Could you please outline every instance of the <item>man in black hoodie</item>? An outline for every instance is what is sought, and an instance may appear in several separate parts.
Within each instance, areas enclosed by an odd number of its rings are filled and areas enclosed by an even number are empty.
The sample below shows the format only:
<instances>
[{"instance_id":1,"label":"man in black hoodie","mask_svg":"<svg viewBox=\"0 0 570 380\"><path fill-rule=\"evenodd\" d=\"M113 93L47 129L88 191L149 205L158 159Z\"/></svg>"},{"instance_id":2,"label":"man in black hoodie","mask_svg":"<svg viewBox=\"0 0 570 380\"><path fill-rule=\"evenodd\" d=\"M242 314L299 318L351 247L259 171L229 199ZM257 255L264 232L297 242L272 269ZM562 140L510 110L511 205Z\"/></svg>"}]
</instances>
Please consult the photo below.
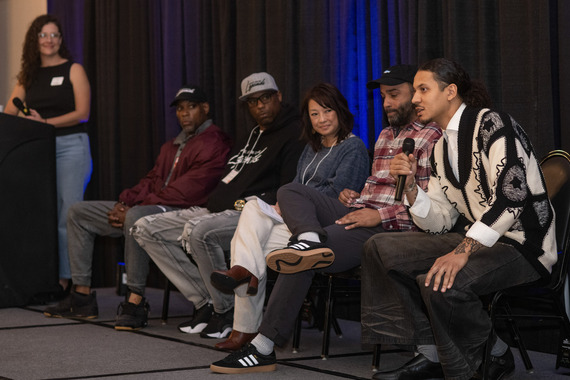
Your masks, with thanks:
<instances>
[{"instance_id":1,"label":"man in black hoodie","mask_svg":"<svg viewBox=\"0 0 570 380\"><path fill-rule=\"evenodd\" d=\"M300 116L295 107L282 104L282 96L272 76L264 72L251 74L241 82L242 95L239 99L247 104L250 113L257 123L244 143L236 145L236 149L231 154L222 179L210 196L206 207L196 207L139 219L135 224L131 232L135 239L161 270L183 295L195 305L194 318L179 325L179 330L186 333L198 333L205 338L225 338L232 331L234 294L224 294L212 286L209 275L215 270L226 270L231 240L237 226L240 212L248 197L256 196L271 204L276 203L276 192L279 187L293 180L303 145L300 141ZM129 301L141 310L138 317L123 324L130 326L146 325L146 309L143 295L130 293Z\"/></svg>"}]
</instances>

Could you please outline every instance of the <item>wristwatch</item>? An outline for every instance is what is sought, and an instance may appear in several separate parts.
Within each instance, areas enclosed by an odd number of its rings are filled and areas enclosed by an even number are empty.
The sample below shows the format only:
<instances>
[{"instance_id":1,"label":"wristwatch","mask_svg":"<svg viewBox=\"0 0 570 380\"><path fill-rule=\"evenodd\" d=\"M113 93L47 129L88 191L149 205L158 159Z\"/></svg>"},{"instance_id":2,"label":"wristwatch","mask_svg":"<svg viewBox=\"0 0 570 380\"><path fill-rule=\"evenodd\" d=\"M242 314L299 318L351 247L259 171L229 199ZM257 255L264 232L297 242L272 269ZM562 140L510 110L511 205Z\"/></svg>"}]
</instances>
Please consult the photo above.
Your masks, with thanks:
<instances>
[{"instance_id":1,"label":"wristwatch","mask_svg":"<svg viewBox=\"0 0 570 380\"><path fill-rule=\"evenodd\" d=\"M244 199L239 199L234 202L234 209L238 211L242 211L246 203L246 200Z\"/></svg>"}]
</instances>

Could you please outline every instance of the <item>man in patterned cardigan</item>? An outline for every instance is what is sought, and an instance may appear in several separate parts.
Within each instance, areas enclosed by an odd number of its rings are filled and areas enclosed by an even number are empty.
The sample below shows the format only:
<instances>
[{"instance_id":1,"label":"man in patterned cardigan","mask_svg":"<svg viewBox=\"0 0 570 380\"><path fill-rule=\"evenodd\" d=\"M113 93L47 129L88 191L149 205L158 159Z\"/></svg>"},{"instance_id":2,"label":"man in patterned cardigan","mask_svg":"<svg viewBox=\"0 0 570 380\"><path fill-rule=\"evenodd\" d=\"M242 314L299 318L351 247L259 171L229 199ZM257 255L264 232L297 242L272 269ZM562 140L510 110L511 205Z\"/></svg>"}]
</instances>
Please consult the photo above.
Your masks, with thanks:
<instances>
[{"instance_id":1,"label":"man in patterned cardigan","mask_svg":"<svg viewBox=\"0 0 570 380\"><path fill-rule=\"evenodd\" d=\"M413 100L421 123L437 122L444 131L444 137L435 145L432 157L432 175L426 193L415 185L416 160L410 155L399 154L392 162L390 171L393 176L406 175L405 194L414 223L428 233L416 232L377 235L367 242L363 259L362 334L364 343L384 343L415 346L421 354L396 370L374 374L374 379L423 379L443 376L447 379L482 378L478 369L482 361L486 342L492 327L479 296L505 288L549 277L552 266L556 261L554 214L548 198L540 167L526 134L509 115L480 107L487 103L484 89L474 84L464 70L456 63L445 59L437 59L421 65L414 79L415 94ZM514 372L514 360L509 347L498 338L494 339L489 378L497 379Z\"/></svg>"}]
</instances>

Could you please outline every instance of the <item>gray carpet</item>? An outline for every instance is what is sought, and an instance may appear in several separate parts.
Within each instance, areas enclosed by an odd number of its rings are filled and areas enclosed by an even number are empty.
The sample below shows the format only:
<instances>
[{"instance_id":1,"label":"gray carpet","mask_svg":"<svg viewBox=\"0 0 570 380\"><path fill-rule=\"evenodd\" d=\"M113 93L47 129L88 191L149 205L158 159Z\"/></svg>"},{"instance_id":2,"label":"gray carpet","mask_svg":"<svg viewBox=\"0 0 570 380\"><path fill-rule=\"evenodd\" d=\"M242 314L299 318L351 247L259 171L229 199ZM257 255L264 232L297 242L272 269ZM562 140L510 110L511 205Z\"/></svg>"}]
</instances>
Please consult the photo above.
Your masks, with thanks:
<instances>
[{"instance_id":1,"label":"gray carpet","mask_svg":"<svg viewBox=\"0 0 570 380\"><path fill-rule=\"evenodd\" d=\"M358 322L339 320L344 336L338 337L332 334L329 360L320 359L322 335L317 329L302 329L300 353L292 353L290 346L276 350L278 365L276 372L244 375L221 375L210 372L209 364L228 355L213 348L217 340L202 339L198 336L178 332L176 326L192 313L192 305L177 292L172 292L167 324L161 324L162 289L147 289L147 296L151 305L151 319L148 327L138 332L118 332L112 328L117 306L122 299L111 288L97 289L100 318L88 321L47 318L41 313L44 306L32 306L21 308L0 309L0 378L15 379L196 379L232 377L240 377L250 379L332 379L336 378L369 379L373 374L371 369L372 359L371 349L360 345L360 327ZM531 351L531 356L535 369L534 374L527 374L517 351L513 349L517 368L511 379L567 379L570 369L562 368L555 370L555 356ZM380 365L380 370L396 368L411 358L410 354L390 347L383 347Z\"/></svg>"}]
</instances>

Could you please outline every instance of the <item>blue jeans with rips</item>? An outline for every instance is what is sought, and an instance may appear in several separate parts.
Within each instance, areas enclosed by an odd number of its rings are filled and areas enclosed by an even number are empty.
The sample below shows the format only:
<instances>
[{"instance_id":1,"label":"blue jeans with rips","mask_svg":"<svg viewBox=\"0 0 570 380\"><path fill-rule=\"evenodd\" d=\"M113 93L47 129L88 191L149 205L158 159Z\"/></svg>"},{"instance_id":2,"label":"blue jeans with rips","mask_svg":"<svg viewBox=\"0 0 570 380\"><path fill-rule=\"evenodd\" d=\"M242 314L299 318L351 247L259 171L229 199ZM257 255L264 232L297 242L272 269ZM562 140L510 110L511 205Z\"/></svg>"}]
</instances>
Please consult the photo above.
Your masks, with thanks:
<instances>
[{"instance_id":1,"label":"blue jeans with rips","mask_svg":"<svg viewBox=\"0 0 570 380\"><path fill-rule=\"evenodd\" d=\"M220 292L210 284L210 275L215 270L227 270L227 261L226 252L230 252L231 240L237 226L240 213L235 210L227 210L217 213L210 213L206 208L198 207L189 208L141 218L135 225L132 231L133 236L140 245L148 254L163 273L186 298L193 303L195 308L199 308L212 301L216 313L223 313L233 308L234 304L234 296ZM187 253L183 248L183 244L187 248Z\"/></svg>"}]
</instances>

